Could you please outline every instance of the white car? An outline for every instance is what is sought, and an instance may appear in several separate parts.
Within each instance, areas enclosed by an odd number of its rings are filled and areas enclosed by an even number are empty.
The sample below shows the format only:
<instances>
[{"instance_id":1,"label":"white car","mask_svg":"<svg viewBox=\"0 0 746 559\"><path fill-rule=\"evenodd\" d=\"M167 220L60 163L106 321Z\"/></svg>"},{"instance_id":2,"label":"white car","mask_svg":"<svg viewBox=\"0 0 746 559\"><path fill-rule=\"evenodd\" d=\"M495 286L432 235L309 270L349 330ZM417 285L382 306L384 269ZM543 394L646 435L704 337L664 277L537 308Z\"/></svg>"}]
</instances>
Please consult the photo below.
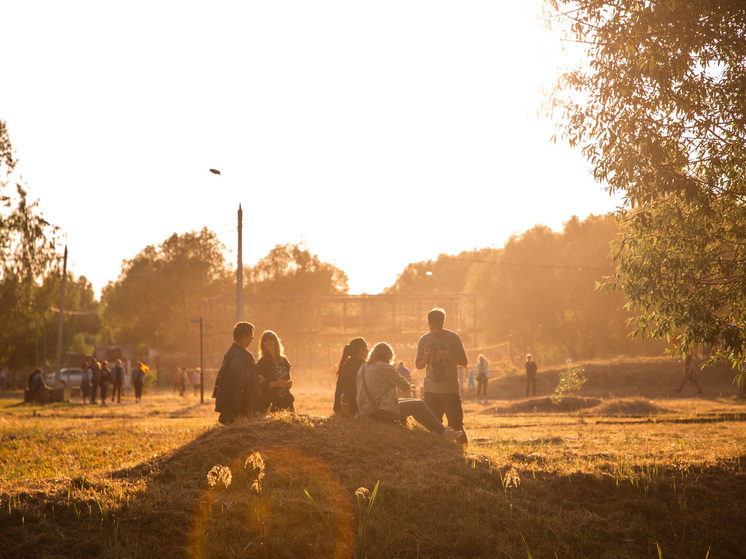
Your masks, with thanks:
<instances>
[{"instance_id":1,"label":"white car","mask_svg":"<svg viewBox=\"0 0 746 559\"><path fill-rule=\"evenodd\" d=\"M61 388L77 388L81 386L83 371L81 368L71 367L73 368L61 368ZM56 388L57 376L55 372L48 374L46 383L49 388Z\"/></svg>"}]
</instances>

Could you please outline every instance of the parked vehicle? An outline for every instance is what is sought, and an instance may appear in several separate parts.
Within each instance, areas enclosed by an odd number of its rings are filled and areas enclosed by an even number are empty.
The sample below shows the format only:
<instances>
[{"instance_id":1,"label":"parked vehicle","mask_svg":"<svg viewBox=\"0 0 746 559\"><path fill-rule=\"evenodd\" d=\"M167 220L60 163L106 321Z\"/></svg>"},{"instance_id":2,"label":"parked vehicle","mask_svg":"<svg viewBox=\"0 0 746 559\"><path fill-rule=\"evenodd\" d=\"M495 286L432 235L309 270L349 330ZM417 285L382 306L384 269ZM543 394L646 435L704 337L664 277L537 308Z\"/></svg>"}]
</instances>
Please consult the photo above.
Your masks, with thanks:
<instances>
[{"instance_id":1,"label":"parked vehicle","mask_svg":"<svg viewBox=\"0 0 746 559\"><path fill-rule=\"evenodd\" d=\"M83 370L80 368L70 367L72 368L63 368L60 370L61 376L61 388L79 388L82 382ZM57 377L55 372L48 374L46 384L51 388L55 388L57 385Z\"/></svg>"}]
</instances>

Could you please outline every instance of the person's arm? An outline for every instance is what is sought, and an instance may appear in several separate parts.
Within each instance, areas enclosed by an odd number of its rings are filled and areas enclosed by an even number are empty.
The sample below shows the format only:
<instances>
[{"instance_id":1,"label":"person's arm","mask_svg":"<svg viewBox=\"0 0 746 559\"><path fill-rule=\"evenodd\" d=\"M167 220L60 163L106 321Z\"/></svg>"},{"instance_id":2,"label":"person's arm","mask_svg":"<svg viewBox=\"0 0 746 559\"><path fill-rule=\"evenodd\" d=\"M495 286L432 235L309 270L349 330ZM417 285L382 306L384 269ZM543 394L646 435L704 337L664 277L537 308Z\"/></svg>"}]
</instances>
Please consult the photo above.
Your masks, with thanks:
<instances>
[{"instance_id":1,"label":"person's arm","mask_svg":"<svg viewBox=\"0 0 746 559\"><path fill-rule=\"evenodd\" d=\"M429 352L426 352L425 349L424 344L422 339L420 339L417 348L415 363L416 369L419 370L426 368L429 362L430 357Z\"/></svg>"},{"instance_id":2,"label":"person's arm","mask_svg":"<svg viewBox=\"0 0 746 559\"><path fill-rule=\"evenodd\" d=\"M385 372L385 376L386 380L392 383L399 389L405 392L410 392L410 384L392 365L390 368L386 368Z\"/></svg>"}]
</instances>

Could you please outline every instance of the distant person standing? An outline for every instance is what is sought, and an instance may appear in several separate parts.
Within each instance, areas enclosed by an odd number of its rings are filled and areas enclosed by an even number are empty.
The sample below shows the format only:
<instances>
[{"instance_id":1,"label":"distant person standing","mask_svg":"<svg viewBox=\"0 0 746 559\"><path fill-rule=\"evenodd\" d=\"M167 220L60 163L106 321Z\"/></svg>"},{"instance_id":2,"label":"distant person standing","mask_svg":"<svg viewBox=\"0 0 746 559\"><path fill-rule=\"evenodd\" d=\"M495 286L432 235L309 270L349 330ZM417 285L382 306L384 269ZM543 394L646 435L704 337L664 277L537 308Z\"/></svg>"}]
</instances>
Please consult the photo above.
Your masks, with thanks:
<instances>
[{"instance_id":1,"label":"distant person standing","mask_svg":"<svg viewBox=\"0 0 746 559\"><path fill-rule=\"evenodd\" d=\"M121 364L121 359L117 359L112 372L113 383L112 394L112 404L116 396L117 403L121 403L121 398L124 381L124 370Z\"/></svg>"},{"instance_id":2,"label":"distant person standing","mask_svg":"<svg viewBox=\"0 0 746 559\"><path fill-rule=\"evenodd\" d=\"M112 380L112 374L108 366L108 361L103 361L101 365L99 385L101 401L102 405L106 406L107 393L108 387Z\"/></svg>"},{"instance_id":3,"label":"distant person standing","mask_svg":"<svg viewBox=\"0 0 746 559\"><path fill-rule=\"evenodd\" d=\"M490 377L489 368L489 363L483 354L479 354L476 370L477 392L477 399L478 401L481 394L486 401L487 395L487 391L488 381Z\"/></svg>"},{"instance_id":4,"label":"distant person standing","mask_svg":"<svg viewBox=\"0 0 746 559\"><path fill-rule=\"evenodd\" d=\"M172 393L178 392L180 390L181 378L181 368L177 367L174 371L172 376L173 388Z\"/></svg>"},{"instance_id":5,"label":"distant person standing","mask_svg":"<svg viewBox=\"0 0 746 559\"><path fill-rule=\"evenodd\" d=\"M94 358L91 363L90 371L91 389L91 404L96 404L96 400L99 389L99 387L101 376L101 369L98 361Z\"/></svg>"},{"instance_id":6,"label":"distant person standing","mask_svg":"<svg viewBox=\"0 0 746 559\"><path fill-rule=\"evenodd\" d=\"M334 413L341 414L345 411L342 406L343 402L346 404L346 409L348 414L353 416L358 413L357 394L357 373L368 357L368 345L366 340L360 336L352 340L344 347L342 356L337 371L337 377L333 407Z\"/></svg>"},{"instance_id":7,"label":"distant person standing","mask_svg":"<svg viewBox=\"0 0 746 559\"><path fill-rule=\"evenodd\" d=\"M135 402L140 404L141 400L144 382L146 373L145 370L145 366L141 362L137 362L136 368L132 371L132 382L135 392Z\"/></svg>"},{"instance_id":8,"label":"distant person standing","mask_svg":"<svg viewBox=\"0 0 746 559\"><path fill-rule=\"evenodd\" d=\"M188 383L188 376L186 368L181 368L179 376L179 394L182 398L185 395L186 387Z\"/></svg>"},{"instance_id":9,"label":"distant person standing","mask_svg":"<svg viewBox=\"0 0 746 559\"><path fill-rule=\"evenodd\" d=\"M435 308L428 313L427 318L430 331L422 336L418 342L415 362L417 370L426 369L424 381L424 402L439 421L446 415L450 427L455 431L464 431L459 443L467 444L467 437L463 425L463 409L459 391L458 366L465 367L469 362L460 337L456 332L444 329L446 314L443 309Z\"/></svg>"},{"instance_id":10,"label":"distant person standing","mask_svg":"<svg viewBox=\"0 0 746 559\"><path fill-rule=\"evenodd\" d=\"M0 390L5 391L7 391L7 375L8 377L7 371L5 367L0 367Z\"/></svg>"},{"instance_id":11,"label":"distant person standing","mask_svg":"<svg viewBox=\"0 0 746 559\"><path fill-rule=\"evenodd\" d=\"M88 362L84 362L82 366L81 381L81 394L84 403L89 399L90 395L91 388L90 379L90 368Z\"/></svg>"},{"instance_id":12,"label":"distant person standing","mask_svg":"<svg viewBox=\"0 0 746 559\"><path fill-rule=\"evenodd\" d=\"M254 336L254 326L247 322L238 322L235 326L233 332L233 343L226 353L217 375L213 395L215 399L215 411L220 414L218 420L222 424L227 425L233 423L237 417L246 416L250 413L255 413L259 411L260 403L260 384L264 379L258 375L256 363L252 354L247 349L253 340Z\"/></svg>"},{"instance_id":13,"label":"distant person standing","mask_svg":"<svg viewBox=\"0 0 746 559\"><path fill-rule=\"evenodd\" d=\"M536 394L536 386L537 366L533 358L532 354L528 353L526 356L525 365L526 376L527 380L526 397L528 398L531 390L535 398Z\"/></svg>"},{"instance_id":14,"label":"distant person standing","mask_svg":"<svg viewBox=\"0 0 746 559\"><path fill-rule=\"evenodd\" d=\"M476 387L476 380L475 376L476 372L475 369L471 369L467 368L467 389L471 389Z\"/></svg>"},{"instance_id":15,"label":"distant person standing","mask_svg":"<svg viewBox=\"0 0 746 559\"><path fill-rule=\"evenodd\" d=\"M285 410L294 412L294 397L290 392L293 382L290 373L291 364L284 354L284 349L278 336L272 331L268 330L263 333L260 342L260 350L261 356L257 364L260 376L264 379L261 385L261 395L260 410L264 413Z\"/></svg>"},{"instance_id":16,"label":"distant person standing","mask_svg":"<svg viewBox=\"0 0 746 559\"><path fill-rule=\"evenodd\" d=\"M198 366L195 370L192 376L192 383L194 391L194 396L200 395L199 393L201 382L201 370Z\"/></svg>"},{"instance_id":17,"label":"distant person standing","mask_svg":"<svg viewBox=\"0 0 746 559\"><path fill-rule=\"evenodd\" d=\"M684 359L684 366L682 384L674 390L678 393L680 393L687 382L692 382L696 387L698 391L697 394L702 394L703 392L694 375L695 374L694 357L692 353L687 353Z\"/></svg>"}]
</instances>

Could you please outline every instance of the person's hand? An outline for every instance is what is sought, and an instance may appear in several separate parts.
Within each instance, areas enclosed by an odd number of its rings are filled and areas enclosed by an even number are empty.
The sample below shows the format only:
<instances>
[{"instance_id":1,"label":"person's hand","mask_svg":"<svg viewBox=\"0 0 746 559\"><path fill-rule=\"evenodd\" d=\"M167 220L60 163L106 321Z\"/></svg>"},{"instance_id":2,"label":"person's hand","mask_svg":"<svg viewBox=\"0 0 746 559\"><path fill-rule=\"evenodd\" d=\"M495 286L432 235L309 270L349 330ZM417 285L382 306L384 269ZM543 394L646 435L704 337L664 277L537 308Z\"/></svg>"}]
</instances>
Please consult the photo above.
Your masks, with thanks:
<instances>
[{"instance_id":1,"label":"person's hand","mask_svg":"<svg viewBox=\"0 0 746 559\"><path fill-rule=\"evenodd\" d=\"M286 385L287 388L291 388L293 385L293 380L291 379L289 380L287 380L285 385Z\"/></svg>"}]
</instances>

